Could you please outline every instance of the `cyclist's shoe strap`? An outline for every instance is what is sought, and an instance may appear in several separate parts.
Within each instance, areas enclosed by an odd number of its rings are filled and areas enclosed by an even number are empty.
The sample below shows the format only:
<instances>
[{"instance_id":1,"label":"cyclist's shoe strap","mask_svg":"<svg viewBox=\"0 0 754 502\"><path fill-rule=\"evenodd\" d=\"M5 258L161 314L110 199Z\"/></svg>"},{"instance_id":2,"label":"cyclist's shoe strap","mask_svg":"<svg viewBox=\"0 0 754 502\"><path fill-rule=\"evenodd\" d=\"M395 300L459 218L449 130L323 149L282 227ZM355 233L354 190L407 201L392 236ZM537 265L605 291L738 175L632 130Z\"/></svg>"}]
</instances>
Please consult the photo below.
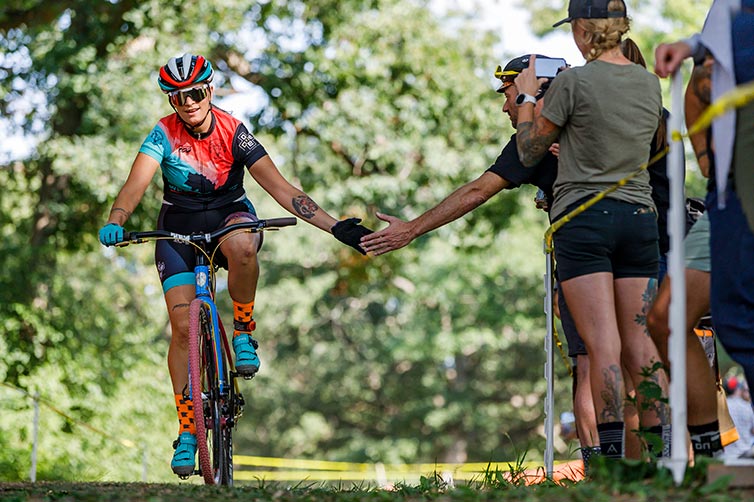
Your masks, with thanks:
<instances>
[{"instance_id":1,"label":"cyclist's shoe strap","mask_svg":"<svg viewBox=\"0 0 754 502\"><path fill-rule=\"evenodd\" d=\"M234 320L234 330L237 332L253 332L256 328L256 324L252 317L252 319L246 322L237 320Z\"/></svg>"},{"instance_id":2,"label":"cyclist's shoe strap","mask_svg":"<svg viewBox=\"0 0 754 502\"><path fill-rule=\"evenodd\" d=\"M174 442L173 446L175 450L171 463L171 467L174 473L182 477L189 476L193 473L195 465L195 458L197 447L197 440L195 435L187 432L182 432Z\"/></svg>"},{"instance_id":3,"label":"cyclist's shoe strap","mask_svg":"<svg viewBox=\"0 0 754 502\"><path fill-rule=\"evenodd\" d=\"M248 332L234 332L233 343L234 350L236 357L235 366L238 373L244 376L253 376L259 370L260 362L256 352L258 345L257 341L252 338Z\"/></svg>"}]
</instances>

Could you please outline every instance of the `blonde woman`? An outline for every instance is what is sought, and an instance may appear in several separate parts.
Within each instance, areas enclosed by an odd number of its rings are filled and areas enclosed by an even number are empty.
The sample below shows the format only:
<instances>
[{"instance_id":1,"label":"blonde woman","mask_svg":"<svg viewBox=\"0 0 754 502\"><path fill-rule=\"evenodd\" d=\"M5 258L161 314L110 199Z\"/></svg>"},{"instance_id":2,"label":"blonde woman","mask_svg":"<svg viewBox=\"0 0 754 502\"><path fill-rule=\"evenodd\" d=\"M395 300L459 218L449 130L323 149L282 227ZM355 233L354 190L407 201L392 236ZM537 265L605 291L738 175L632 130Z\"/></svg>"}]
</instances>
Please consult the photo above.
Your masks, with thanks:
<instances>
[{"instance_id":1,"label":"blonde woman","mask_svg":"<svg viewBox=\"0 0 754 502\"><path fill-rule=\"evenodd\" d=\"M644 373L661 359L646 329L646 316L655 294L659 259L657 215L647 172L643 172L575 218L554 234L555 253L563 292L579 332L585 341L590 361L590 379L595 405L601 452L605 457L620 458L624 457L624 383L621 370L622 362L636 385L641 425L663 438L664 448L653 453L668 455L670 434L669 411L662 398L667 396L667 375L661 370ZM569 4L569 17L555 25L570 22L575 43L587 61L587 65L563 72L553 81L542 114L535 119L529 97L538 87L535 72L525 70L516 80L519 96L518 151L524 165L534 165L557 139L560 144L559 170L554 187L554 199L551 214L554 221L638 169L649 158L650 146L663 112L658 78L625 57L621 50L621 39L630 27L623 0L572 0ZM649 378L659 386L661 399L643 396L641 382Z\"/></svg>"}]
</instances>

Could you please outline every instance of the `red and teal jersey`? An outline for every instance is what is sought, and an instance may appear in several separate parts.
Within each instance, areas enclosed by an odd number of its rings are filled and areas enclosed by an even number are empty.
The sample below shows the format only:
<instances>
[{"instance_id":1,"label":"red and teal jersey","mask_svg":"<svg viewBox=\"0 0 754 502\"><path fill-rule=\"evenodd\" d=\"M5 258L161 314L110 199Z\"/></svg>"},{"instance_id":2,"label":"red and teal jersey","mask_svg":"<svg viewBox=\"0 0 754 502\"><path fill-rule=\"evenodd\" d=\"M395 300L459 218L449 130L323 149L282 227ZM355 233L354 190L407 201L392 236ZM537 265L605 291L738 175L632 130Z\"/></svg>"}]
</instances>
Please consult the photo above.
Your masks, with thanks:
<instances>
[{"instance_id":1,"label":"red and teal jersey","mask_svg":"<svg viewBox=\"0 0 754 502\"><path fill-rule=\"evenodd\" d=\"M211 209L225 206L244 197L243 179L245 170L267 154L264 148L248 130L242 122L223 110L212 107L212 125L206 134L196 134L188 131L176 113L162 118L143 142L140 152L150 156L160 163L164 185L164 198L165 202L189 209Z\"/></svg>"}]
</instances>

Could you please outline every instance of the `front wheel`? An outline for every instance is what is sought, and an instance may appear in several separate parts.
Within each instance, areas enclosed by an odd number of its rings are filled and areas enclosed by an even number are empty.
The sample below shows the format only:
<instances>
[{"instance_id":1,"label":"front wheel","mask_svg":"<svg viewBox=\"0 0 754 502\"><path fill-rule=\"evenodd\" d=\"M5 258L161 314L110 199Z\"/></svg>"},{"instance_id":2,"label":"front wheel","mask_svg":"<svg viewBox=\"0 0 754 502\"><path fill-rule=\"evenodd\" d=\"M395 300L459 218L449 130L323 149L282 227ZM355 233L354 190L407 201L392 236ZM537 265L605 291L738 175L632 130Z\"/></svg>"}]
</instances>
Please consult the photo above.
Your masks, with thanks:
<instances>
[{"instance_id":1,"label":"front wheel","mask_svg":"<svg viewBox=\"0 0 754 502\"><path fill-rule=\"evenodd\" d=\"M217 387L216 366L212 341L213 327L211 309L207 303L200 299L194 299L190 305L189 318L189 375L197 437L197 445L200 471L206 484L215 484L215 477L213 468L209 443L214 435L213 424L218 421L213 415L212 407L205 408L205 404L209 404L209 397L212 393L212 387Z\"/></svg>"}]
</instances>

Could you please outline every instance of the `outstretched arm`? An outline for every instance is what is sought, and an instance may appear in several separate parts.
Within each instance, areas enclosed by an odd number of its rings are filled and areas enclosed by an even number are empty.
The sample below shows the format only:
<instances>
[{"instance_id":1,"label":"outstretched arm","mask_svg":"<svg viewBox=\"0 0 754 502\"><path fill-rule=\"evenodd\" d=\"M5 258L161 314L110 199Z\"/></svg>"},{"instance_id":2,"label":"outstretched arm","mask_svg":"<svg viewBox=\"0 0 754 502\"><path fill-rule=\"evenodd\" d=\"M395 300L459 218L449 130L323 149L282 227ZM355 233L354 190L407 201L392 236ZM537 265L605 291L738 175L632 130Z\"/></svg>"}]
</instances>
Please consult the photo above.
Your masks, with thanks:
<instances>
[{"instance_id":1,"label":"outstretched arm","mask_svg":"<svg viewBox=\"0 0 754 502\"><path fill-rule=\"evenodd\" d=\"M340 221L332 217L304 192L290 184L281 174L269 156L264 156L253 164L249 169L252 176L283 208L307 222L331 234L341 242L353 248L362 254L366 254L359 244L359 239L364 235L371 234L371 230L359 224L360 220L356 218L350 218Z\"/></svg>"},{"instance_id":2,"label":"outstretched arm","mask_svg":"<svg viewBox=\"0 0 754 502\"><path fill-rule=\"evenodd\" d=\"M318 228L330 233L337 220L330 215L305 193L288 182L279 171L269 156L264 156L253 164L248 170L257 183L276 200L278 204L296 216Z\"/></svg>"},{"instance_id":3,"label":"outstretched arm","mask_svg":"<svg viewBox=\"0 0 754 502\"><path fill-rule=\"evenodd\" d=\"M407 222L395 217L377 212L377 217L390 224L386 228L361 238L361 247L377 256L405 246L418 237L428 232L457 219L478 207L509 184L508 181L491 172L486 172L477 179L457 189L436 206L411 221Z\"/></svg>"}]
</instances>

